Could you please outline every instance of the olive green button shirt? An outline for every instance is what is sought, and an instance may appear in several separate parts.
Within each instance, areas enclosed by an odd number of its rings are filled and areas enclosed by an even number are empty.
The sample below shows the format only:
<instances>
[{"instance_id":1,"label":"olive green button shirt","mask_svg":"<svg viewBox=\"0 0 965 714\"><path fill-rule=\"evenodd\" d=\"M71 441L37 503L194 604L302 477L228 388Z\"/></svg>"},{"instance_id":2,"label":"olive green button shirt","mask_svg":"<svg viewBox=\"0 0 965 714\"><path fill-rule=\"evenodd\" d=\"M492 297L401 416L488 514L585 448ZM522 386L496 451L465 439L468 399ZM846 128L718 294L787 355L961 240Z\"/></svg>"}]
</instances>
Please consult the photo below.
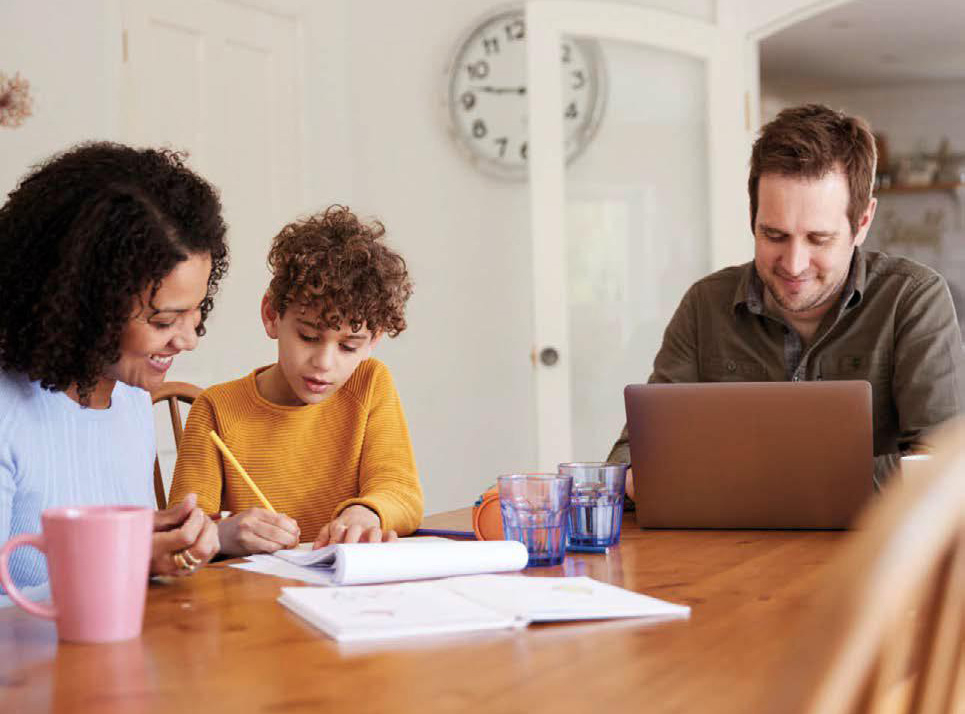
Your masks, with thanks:
<instances>
[{"instance_id":1,"label":"olive green button shirt","mask_svg":"<svg viewBox=\"0 0 965 714\"><path fill-rule=\"evenodd\" d=\"M837 305L828 312L810 344L804 345L795 330L764 306L762 283L752 262L718 271L695 283L685 295L666 330L649 383L829 380L866 380L872 385L875 484L882 484L902 453L921 443L929 429L958 414L965 403L965 362L961 336L947 283L938 273L914 261L858 249L854 253L849 276ZM630 462L626 426L610 453L609 460Z\"/></svg>"}]
</instances>

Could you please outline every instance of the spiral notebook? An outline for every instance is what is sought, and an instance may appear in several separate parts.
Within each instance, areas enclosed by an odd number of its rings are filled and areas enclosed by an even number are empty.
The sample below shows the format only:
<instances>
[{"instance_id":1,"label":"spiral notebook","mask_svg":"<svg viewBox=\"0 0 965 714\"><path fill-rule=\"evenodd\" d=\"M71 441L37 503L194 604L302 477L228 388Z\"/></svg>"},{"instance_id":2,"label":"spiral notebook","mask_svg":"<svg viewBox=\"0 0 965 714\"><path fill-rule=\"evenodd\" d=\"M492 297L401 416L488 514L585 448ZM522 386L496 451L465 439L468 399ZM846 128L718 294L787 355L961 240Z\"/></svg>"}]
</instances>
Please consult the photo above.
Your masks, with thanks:
<instances>
[{"instance_id":1,"label":"spiral notebook","mask_svg":"<svg viewBox=\"0 0 965 714\"><path fill-rule=\"evenodd\" d=\"M438 634L522 627L532 622L539 622L625 618L644 618L653 622L690 617L690 608L636 593L586 577L529 577L521 575L476 575L421 582L412 582L383 585L339 587L284 587L277 601L338 642L354 642Z\"/></svg>"},{"instance_id":2,"label":"spiral notebook","mask_svg":"<svg viewBox=\"0 0 965 714\"><path fill-rule=\"evenodd\" d=\"M315 585L352 585L393 582L476 574L519 571L527 566L528 556L525 546L518 541L455 541L433 538L421 539L407 539L388 543L338 544L316 550L296 549L279 551L272 555L254 555L234 567L253 572L300 580Z\"/></svg>"}]
</instances>

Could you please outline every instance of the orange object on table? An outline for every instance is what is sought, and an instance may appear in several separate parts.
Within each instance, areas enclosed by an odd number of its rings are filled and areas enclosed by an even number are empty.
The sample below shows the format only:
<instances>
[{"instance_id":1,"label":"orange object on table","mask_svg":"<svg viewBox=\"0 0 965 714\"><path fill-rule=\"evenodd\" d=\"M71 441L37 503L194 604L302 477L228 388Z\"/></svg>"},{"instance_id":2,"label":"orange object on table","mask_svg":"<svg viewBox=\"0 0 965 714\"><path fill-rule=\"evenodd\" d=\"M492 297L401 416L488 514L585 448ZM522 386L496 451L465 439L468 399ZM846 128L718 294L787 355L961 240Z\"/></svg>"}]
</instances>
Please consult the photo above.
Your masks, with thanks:
<instances>
[{"instance_id":1,"label":"orange object on table","mask_svg":"<svg viewBox=\"0 0 965 714\"><path fill-rule=\"evenodd\" d=\"M473 506L472 513L472 521L473 529L478 539L483 540L503 540L504 536L498 489L495 485L483 493Z\"/></svg>"}]
</instances>

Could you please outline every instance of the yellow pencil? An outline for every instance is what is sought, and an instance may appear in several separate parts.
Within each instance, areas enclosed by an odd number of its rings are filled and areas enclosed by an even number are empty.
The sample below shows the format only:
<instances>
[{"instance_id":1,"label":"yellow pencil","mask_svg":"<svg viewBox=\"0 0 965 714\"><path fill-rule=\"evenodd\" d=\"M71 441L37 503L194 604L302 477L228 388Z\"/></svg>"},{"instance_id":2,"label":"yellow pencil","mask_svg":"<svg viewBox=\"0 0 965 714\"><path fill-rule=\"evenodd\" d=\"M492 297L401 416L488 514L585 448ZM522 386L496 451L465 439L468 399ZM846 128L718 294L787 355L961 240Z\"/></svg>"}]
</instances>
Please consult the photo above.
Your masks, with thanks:
<instances>
[{"instance_id":1,"label":"yellow pencil","mask_svg":"<svg viewBox=\"0 0 965 714\"><path fill-rule=\"evenodd\" d=\"M211 438L222 453L235 468L257 497L265 508L273 513L277 512L235 457L226 445L213 430L209 432Z\"/></svg>"}]
</instances>

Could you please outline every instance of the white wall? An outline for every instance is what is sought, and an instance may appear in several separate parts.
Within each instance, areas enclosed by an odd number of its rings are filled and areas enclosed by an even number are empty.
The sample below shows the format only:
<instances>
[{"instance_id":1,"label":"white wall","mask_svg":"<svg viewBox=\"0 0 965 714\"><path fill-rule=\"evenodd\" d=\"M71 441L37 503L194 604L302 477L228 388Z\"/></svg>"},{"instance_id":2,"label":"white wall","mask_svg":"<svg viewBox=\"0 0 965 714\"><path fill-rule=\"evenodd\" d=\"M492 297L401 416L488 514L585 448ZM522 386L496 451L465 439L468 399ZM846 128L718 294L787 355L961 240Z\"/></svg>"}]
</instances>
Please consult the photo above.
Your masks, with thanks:
<instances>
[{"instance_id":1,"label":"white wall","mask_svg":"<svg viewBox=\"0 0 965 714\"><path fill-rule=\"evenodd\" d=\"M846 4L852 0L722 0L734 4L740 15L739 24L749 35L761 39L793 24L841 5Z\"/></svg>"},{"instance_id":2,"label":"white wall","mask_svg":"<svg viewBox=\"0 0 965 714\"><path fill-rule=\"evenodd\" d=\"M763 87L764 97L761 108L766 122L784 107L809 102L818 102L865 118L871 123L873 130L886 136L891 155L908 154L920 149L934 153L942 137L948 137L952 151L965 152L965 81L920 83L878 87L847 88L819 87L814 88L792 87Z\"/></svg>"},{"instance_id":3,"label":"white wall","mask_svg":"<svg viewBox=\"0 0 965 714\"><path fill-rule=\"evenodd\" d=\"M116 0L91 0L82 3L29 0L3 0L0 10L0 72L9 75L18 72L29 81L33 100L33 115L17 129L0 128L0 200L6 197L29 166L66 147L83 140L119 138L119 87L121 48L121 20Z\"/></svg>"}]
</instances>

